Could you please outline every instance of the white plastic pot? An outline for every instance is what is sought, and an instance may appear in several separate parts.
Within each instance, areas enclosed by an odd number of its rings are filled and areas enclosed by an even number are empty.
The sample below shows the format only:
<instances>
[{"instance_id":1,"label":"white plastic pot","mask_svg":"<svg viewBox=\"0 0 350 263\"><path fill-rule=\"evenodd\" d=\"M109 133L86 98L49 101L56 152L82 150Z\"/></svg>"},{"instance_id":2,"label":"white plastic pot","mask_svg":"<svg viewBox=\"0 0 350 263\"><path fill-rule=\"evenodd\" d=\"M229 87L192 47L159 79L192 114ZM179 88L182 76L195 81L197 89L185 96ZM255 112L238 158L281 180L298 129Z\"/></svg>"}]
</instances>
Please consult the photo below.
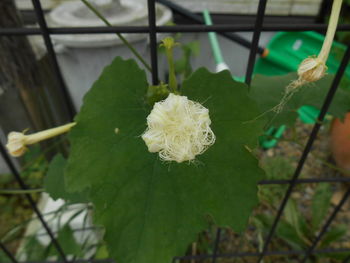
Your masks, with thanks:
<instances>
[{"instance_id":1,"label":"white plastic pot","mask_svg":"<svg viewBox=\"0 0 350 263\"><path fill-rule=\"evenodd\" d=\"M115 34L76 34L72 35L53 35L51 36L56 48L58 60L65 80L76 109L79 109L82 103L82 98L102 72L103 68L110 63L116 56L120 56L124 58L134 58L133 54L122 43ZM127 0L123 1L109 0L94 0L99 1L96 5L110 23L116 26L144 25L148 25L147 12L147 3L143 0ZM51 11L48 17L48 22L51 27L88 27L105 26L101 20L79 1L77 2L70 2L60 5ZM150 55L148 41L148 34L122 34L130 42L146 61L149 61ZM172 20L172 14L169 9L161 5L157 5L157 25L164 25ZM159 36L160 40L164 36Z\"/></svg>"}]
</instances>

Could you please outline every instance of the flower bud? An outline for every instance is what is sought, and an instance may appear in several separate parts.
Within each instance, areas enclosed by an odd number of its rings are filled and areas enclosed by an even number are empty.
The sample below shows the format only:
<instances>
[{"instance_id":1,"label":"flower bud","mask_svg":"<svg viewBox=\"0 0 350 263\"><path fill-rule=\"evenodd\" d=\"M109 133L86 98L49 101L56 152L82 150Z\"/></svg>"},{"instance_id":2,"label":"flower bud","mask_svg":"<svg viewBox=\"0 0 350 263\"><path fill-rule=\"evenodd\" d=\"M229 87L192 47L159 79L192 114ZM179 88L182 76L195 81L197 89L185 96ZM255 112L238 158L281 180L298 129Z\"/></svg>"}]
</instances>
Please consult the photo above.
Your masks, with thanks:
<instances>
[{"instance_id":1,"label":"flower bud","mask_svg":"<svg viewBox=\"0 0 350 263\"><path fill-rule=\"evenodd\" d=\"M15 132L10 132L8 135L8 141L6 145L6 147L8 150L9 154L13 156L14 157L20 157L26 152L27 148L26 146L29 145L34 144L39 142L59 135L68 132L76 123L72 122L74 123L69 123L58 127L42 131L33 134L27 135L23 134L25 133Z\"/></svg>"},{"instance_id":2,"label":"flower bud","mask_svg":"<svg viewBox=\"0 0 350 263\"><path fill-rule=\"evenodd\" d=\"M23 133L17 132L10 132L8 135L8 141L6 145L6 147L11 156L18 157L19 157L25 153L27 149L26 146L25 141L25 137L26 137Z\"/></svg>"}]
</instances>

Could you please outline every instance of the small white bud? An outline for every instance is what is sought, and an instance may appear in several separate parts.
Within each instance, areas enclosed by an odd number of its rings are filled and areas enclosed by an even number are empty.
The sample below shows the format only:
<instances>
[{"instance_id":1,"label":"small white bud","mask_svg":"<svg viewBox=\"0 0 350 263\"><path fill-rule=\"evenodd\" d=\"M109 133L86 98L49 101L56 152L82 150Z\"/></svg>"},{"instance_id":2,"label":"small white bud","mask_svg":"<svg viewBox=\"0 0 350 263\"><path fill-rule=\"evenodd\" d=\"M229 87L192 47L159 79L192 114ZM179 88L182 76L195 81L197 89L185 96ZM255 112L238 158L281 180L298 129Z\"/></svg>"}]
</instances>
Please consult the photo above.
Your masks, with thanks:
<instances>
[{"instance_id":1,"label":"small white bud","mask_svg":"<svg viewBox=\"0 0 350 263\"><path fill-rule=\"evenodd\" d=\"M317 81L322 78L325 74L327 69L327 67L322 59L309 57L303 60L298 69L298 74L300 79L309 82L313 82Z\"/></svg>"},{"instance_id":2,"label":"small white bud","mask_svg":"<svg viewBox=\"0 0 350 263\"><path fill-rule=\"evenodd\" d=\"M26 152L27 148L26 146L29 145L34 144L39 142L56 136L69 131L76 123L72 122L74 123L69 123L65 125L50 129L35 133L34 134L26 135L24 133L16 132L10 132L8 135L8 141L6 145L6 147L10 155L14 157L20 157Z\"/></svg>"},{"instance_id":3,"label":"small white bud","mask_svg":"<svg viewBox=\"0 0 350 263\"><path fill-rule=\"evenodd\" d=\"M10 132L8 135L8 141L6 145L6 147L8 151L10 154L11 155L15 157L18 157L22 155L26 152L27 148L26 149L25 138L26 137L23 133L17 132Z\"/></svg>"},{"instance_id":4,"label":"small white bud","mask_svg":"<svg viewBox=\"0 0 350 263\"><path fill-rule=\"evenodd\" d=\"M165 100L155 103L153 108L147 119L148 127L142 136L150 152L158 152L161 159L165 161L175 161L179 163L186 161L194 160L196 155L201 154L209 148L215 141L215 136L210 127L211 121L209 117L209 110L204 107L200 103L188 100L186 96L175 95L171 93Z\"/></svg>"}]
</instances>

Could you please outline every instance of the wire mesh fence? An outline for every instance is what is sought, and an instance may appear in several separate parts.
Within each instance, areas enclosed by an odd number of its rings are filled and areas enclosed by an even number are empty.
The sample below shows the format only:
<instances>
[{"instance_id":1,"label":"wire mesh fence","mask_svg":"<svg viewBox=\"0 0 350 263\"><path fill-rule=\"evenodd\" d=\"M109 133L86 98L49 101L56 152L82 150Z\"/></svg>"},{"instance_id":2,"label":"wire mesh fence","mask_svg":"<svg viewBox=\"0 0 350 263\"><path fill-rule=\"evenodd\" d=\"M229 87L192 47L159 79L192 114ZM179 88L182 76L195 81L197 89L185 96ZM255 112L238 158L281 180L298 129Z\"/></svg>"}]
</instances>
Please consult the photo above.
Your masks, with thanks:
<instances>
[{"instance_id":1,"label":"wire mesh fence","mask_svg":"<svg viewBox=\"0 0 350 263\"><path fill-rule=\"evenodd\" d=\"M245 79L247 85L251 82L256 56L263 54L264 49L258 46L260 35L262 31L303 31L312 30L324 32L328 26L320 22L320 18L324 17L330 2L325 0L321 6L319 15L313 23L303 24L265 24L264 20L267 0L260 0L254 25L239 24L205 25L203 19L198 15L168 0L148 0L148 26L125 26L70 28L49 28L45 20L44 12L41 5L40 0L32 0L39 28L0 28L0 37L6 36L39 35L43 37L52 68L55 74L56 80L65 98L67 108L72 119L76 112L63 79L50 35L55 34L93 34L118 33L149 33L152 73L152 82L155 86L159 81L157 51L157 33L165 32L169 33L186 32L216 32L226 38L250 49ZM343 262L350 262L350 249L317 249L317 246L350 195L350 187L344 194L339 203L335 207L310 245L306 250L270 251L269 248L287 203L296 186L300 184L323 183L339 183L350 182L350 178L341 177L323 178L299 178L305 163L310 153L336 91L350 59L350 47L348 47L342 59L331 86L321 108L319 115L308 139L292 178L287 180L263 180L258 184L265 185L287 185L287 189L281 202L271 228L265 239L262 251L252 252L238 251L237 253L225 254L220 254L218 249L222 230L218 229L214 244L213 253L208 255L190 255L186 256L178 255L174 257L173 262L178 262L182 260L210 260L214 263L223 258L228 259L254 257L258 263L262 262L266 256L301 256L300 262L307 262L310 256L317 254L340 252L349 253L349 255ZM188 25L156 26L156 2L168 6L175 13L193 21L195 24ZM51 230L30 194L24 194L25 197L50 238L60 257L59 262L69 262L53 231ZM8 155L2 143L0 149L2 156L21 189L26 190L27 188L12 160ZM248 41L233 33L239 31L253 32L252 42ZM8 250L4 244L0 242L0 247L12 262L18 262L15 256ZM337 31L350 31L350 25L340 24ZM73 262L114 262L111 260L79 260Z\"/></svg>"}]
</instances>

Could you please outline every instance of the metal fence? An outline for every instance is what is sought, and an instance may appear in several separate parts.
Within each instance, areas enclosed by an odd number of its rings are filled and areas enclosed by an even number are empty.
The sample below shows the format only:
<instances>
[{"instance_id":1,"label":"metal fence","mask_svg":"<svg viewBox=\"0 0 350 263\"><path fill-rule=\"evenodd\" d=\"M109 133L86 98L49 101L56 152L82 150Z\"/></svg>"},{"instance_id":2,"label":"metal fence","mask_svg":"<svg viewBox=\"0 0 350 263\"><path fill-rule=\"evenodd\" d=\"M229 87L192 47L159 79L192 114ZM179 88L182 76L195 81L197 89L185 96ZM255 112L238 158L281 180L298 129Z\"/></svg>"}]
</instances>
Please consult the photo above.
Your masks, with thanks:
<instances>
[{"instance_id":1,"label":"metal fence","mask_svg":"<svg viewBox=\"0 0 350 263\"><path fill-rule=\"evenodd\" d=\"M53 45L50 38L51 34L82 34L91 33L95 34L112 33L148 33L150 40L152 75L152 84L158 84L157 33L162 32L170 33L175 32L216 32L225 37L250 49L245 79L248 86L251 81L256 56L263 53L264 49L258 46L260 35L262 31L301 31L314 30L324 33L328 26L322 22L331 1L323 1L319 15L313 22L302 24L293 24L286 22L275 24L264 24L265 12L267 0L260 0L254 25L240 24L224 24L207 26L201 17L167 0L148 0L148 26L125 26L69 28L48 28L40 0L32 0L39 28L0 28L0 37L6 36L41 35L44 39L48 54L56 79L65 98L67 108L72 119L75 114L74 108L60 71ZM209 259L213 263L222 258L255 257L258 263L262 262L265 256L301 256L301 263L306 262L311 255L325 253L348 252L349 256L342 262L350 262L350 249L315 249L346 201L350 194L350 188L346 191L338 205L334 209L314 240L307 250L303 251L292 250L286 251L269 251L268 248L275 233L285 207L295 187L299 184L306 184L327 182L334 183L350 182L350 178L321 178L299 179L301 172L311 150L329 107L350 59L350 46L348 46L323 104L317 120L312 130L292 178L288 180L264 180L258 183L264 185L268 184L275 185L289 185L279 207L272 226L265 240L262 251L253 252L240 252L229 254L220 254L218 250L220 241L221 229L217 231L213 252L211 255L177 256L173 258L174 263L183 260L198 260ZM155 6L156 2L166 5L176 14L191 20L195 24L188 25L156 26ZM55 235L48 225L30 194L23 193L50 238L60 257L59 262L69 262L61 246L55 237ZM2 143L0 149L2 156L19 185L21 189L26 190L28 188L5 149ZM239 31L253 32L252 42L248 41L233 33ZM13 254L8 250L4 244L0 243L0 247L13 263L18 262ZM73 262L114 262L111 260L76 260ZM350 31L350 25L339 25L337 31Z\"/></svg>"}]
</instances>

